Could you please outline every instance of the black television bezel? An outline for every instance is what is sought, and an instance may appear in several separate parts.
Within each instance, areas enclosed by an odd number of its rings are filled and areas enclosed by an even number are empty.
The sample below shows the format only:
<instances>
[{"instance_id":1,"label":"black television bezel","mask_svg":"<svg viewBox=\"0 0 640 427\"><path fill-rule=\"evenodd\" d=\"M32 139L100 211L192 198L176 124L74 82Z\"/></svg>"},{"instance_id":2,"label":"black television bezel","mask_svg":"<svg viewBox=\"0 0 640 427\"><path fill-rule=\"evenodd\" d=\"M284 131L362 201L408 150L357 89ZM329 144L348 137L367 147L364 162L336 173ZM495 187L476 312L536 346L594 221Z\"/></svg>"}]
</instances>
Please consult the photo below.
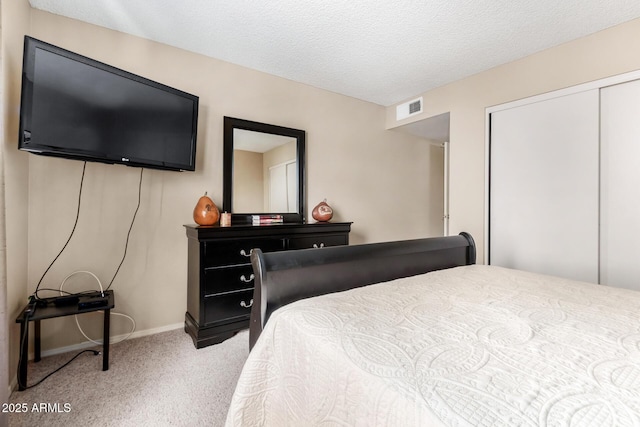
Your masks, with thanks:
<instances>
[{"instance_id":1,"label":"black television bezel","mask_svg":"<svg viewBox=\"0 0 640 427\"><path fill-rule=\"evenodd\" d=\"M194 95L121 69L29 36L25 36L24 43L19 125L18 149L40 155L111 164L121 164L134 167L140 167L174 171L194 171L196 162L197 125L198 119L199 97ZM31 105L33 99L27 99L33 91L27 86L31 85L26 77L29 70L33 75L34 60L29 60L31 56L35 56L35 49L42 49L48 52L65 57L71 60L82 63L130 80L156 88L175 95L183 97L193 102L192 127L192 137L190 151L190 163L186 164L159 162L148 159L142 159L110 158L88 152L80 151L30 143L26 146L24 139L24 127L25 117L27 113L26 109Z\"/></svg>"}]
</instances>

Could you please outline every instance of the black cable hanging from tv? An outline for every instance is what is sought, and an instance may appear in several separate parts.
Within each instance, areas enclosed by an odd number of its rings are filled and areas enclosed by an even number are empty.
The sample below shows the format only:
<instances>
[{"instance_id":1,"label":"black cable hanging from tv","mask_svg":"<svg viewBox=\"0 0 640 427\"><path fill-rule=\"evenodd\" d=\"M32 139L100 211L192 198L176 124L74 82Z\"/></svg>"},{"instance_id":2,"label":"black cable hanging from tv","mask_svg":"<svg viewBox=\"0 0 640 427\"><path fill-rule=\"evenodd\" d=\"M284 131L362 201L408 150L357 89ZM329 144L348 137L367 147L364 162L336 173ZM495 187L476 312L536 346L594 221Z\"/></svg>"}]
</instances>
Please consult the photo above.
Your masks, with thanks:
<instances>
[{"instance_id":1,"label":"black cable hanging from tv","mask_svg":"<svg viewBox=\"0 0 640 427\"><path fill-rule=\"evenodd\" d=\"M105 290L105 291L110 289L124 262L126 257L131 232L140 206L141 200L141 190L144 168L141 168L138 189L138 199L137 204L130 226L127 234L123 256L118 266L114 275Z\"/></svg>"},{"instance_id":2,"label":"black cable hanging from tv","mask_svg":"<svg viewBox=\"0 0 640 427\"><path fill-rule=\"evenodd\" d=\"M78 199L76 215L73 227L71 232L68 238L62 248L46 269L38 282L35 290L33 295L36 300L40 299L38 295L42 281L57 260L67 247L73 236L77 227L78 222L80 214L81 202L83 185L84 181L87 162L85 160L83 167L79 190L78 195ZM53 289L41 289L44 290L49 290L58 291Z\"/></svg>"}]
</instances>

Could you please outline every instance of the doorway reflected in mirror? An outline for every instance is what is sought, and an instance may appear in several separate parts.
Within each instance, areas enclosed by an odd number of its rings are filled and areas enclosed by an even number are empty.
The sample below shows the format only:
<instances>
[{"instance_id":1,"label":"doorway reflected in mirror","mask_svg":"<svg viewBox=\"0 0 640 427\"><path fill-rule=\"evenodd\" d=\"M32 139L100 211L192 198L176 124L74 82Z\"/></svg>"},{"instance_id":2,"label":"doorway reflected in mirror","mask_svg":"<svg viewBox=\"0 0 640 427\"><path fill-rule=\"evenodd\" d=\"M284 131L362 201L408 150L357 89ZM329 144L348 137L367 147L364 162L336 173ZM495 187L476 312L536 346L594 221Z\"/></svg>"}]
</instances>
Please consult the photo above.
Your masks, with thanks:
<instances>
[{"instance_id":1,"label":"doorway reflected in mirror","mask_svg":"<svg viewBox=\"0 0 640 427\"><path fill-rule=\"evenodd\" d=\"M297 197L297 182L296 139L291 137L270 134L241 129L234 129L234 147L233 194L234 208L237 212L294 213L298 212Z\"/></svg>"}]
</instances>

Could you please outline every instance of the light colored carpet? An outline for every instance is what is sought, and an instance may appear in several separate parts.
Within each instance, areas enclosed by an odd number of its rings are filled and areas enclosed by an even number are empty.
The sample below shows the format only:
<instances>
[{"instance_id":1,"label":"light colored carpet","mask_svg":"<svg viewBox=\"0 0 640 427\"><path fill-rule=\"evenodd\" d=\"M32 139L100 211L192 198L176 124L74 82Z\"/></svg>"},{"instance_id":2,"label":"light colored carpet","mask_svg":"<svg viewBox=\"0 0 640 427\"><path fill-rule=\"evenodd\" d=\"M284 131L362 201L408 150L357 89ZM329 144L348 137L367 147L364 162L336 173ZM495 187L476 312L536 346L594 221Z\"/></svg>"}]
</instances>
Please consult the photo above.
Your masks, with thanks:
<instances>
[{"instance_id":1,"label":"light colored carpet","mask_svg":"<svg viewBox=\"0 0 640 427\"><path fill-rule=\"evenodd\" d=\"M223 343L196 350L190 337L181 329L117 343L110 347L110 365L108 371L102 371L102 357L86 352L69 365L36 387L20 392L14 390L9 401L14 404L26 404L27 413L10 413L9 426L140 426L144 425L167 426L223 426L235 385L248 354L248 331L243 331ZM67 361L77 352L43 358L39 363L29 362L28 384L32 384ZM56 411L56 403L60 412L33 412L35 403L38 408L41 403L48 404L48 408ZM65 403L70 410L65 413Z\"/></svg>"}]
</instances>

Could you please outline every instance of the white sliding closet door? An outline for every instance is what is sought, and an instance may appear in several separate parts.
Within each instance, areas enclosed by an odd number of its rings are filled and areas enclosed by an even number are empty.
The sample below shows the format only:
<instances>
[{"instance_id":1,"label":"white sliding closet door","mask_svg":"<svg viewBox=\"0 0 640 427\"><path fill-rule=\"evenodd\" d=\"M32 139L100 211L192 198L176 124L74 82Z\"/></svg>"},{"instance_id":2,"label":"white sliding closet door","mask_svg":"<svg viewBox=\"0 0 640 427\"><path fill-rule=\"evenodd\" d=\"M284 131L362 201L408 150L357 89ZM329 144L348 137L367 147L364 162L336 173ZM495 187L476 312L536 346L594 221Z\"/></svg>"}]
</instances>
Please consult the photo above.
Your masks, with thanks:
<instances>
[{"instance_id":1,"label":"white sliding closet door","mask_svg":"<svg viewBox=\"0 0 640 427\"><path fill-rule=\"evenodd\" d=\"M598 283L599 121L599 90L590 90L491 113L490 145L489 264Z\"/></svg>"},{"instance_id":2,"label":"white sliding closet door","mask_svg":"<svg viewBox=\"0 0 640 427\"><path fill-rule=\"evenodd\" d=\"M601 96L601 283L610 285L640 290L640 246L638 242L640 234L640 80L601 89Z\"/></svg>"},{"instance_id":3,"label":"white sliding closet door","mask_svg":"<svg viewBox=\"0 0 640 427\"><path fill-rule=\"evenodd\" d=\"M287 170L285 163L269 168L270 177L269 178L269 212L276 212L280 213L285 212L289 212L288 205L288 193Z\"/></svg>"},{"instance_id":4,"label":"white sliding closet door","mask_svg":"<svg viewBox=\"0 0 640 427\"><path fill-rule=\"evenodd\" d=\"M297 178L297 162L294 161L286 164L287 184L287 188L288 212L298 212L298 194L297 187L298 189Z\"/></svg>"}]
</instances>

